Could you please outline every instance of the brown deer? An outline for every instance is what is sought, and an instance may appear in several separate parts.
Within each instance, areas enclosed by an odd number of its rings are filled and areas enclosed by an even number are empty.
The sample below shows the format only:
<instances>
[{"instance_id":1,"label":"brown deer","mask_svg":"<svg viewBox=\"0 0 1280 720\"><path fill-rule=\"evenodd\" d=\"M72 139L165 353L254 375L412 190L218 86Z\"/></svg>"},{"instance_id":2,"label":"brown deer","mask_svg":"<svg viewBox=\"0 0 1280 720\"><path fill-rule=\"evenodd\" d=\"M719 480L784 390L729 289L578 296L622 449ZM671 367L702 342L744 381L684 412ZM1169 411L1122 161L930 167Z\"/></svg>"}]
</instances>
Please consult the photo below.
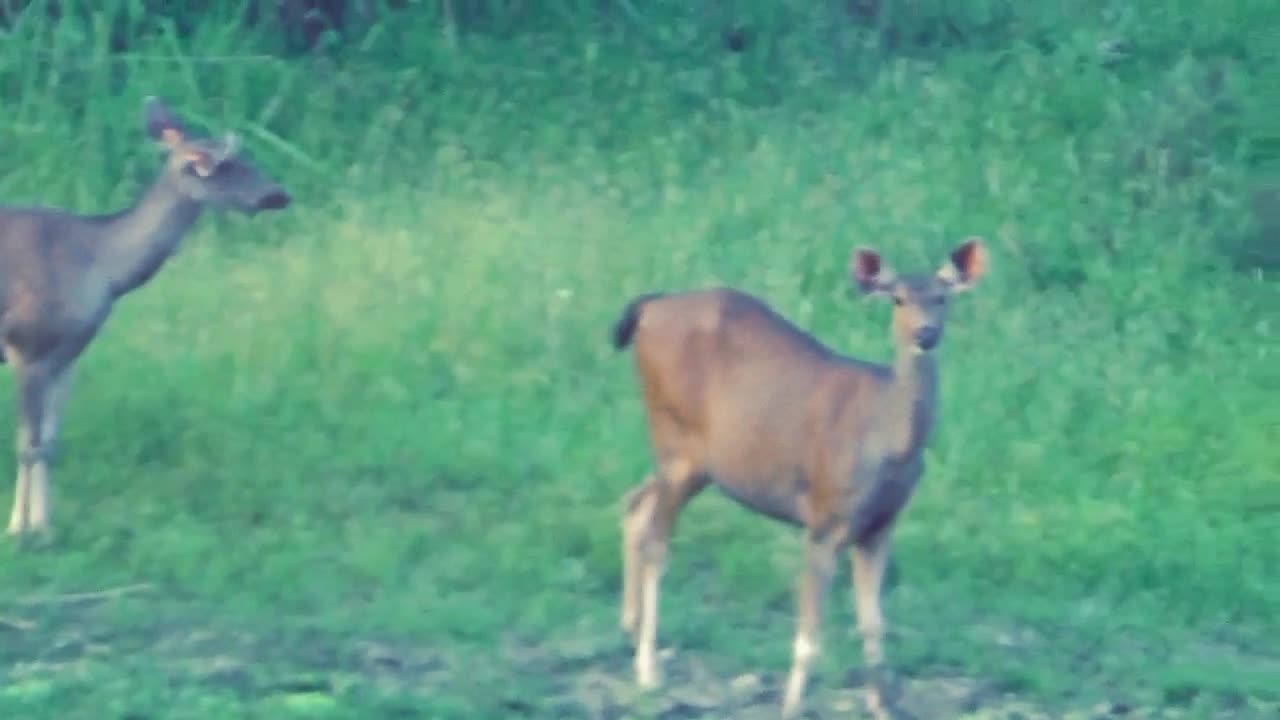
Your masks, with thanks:
<instances>
[{"instance_id":1,"label":"brown deer","mask_svg":"<svg viewBox=\"0 0 1280 720\"><path fill-rule=\"evenodd\" d=\"M872 670L866 692L867 708L878 718L890 717L882 680L884 623L879 596L894 524L923 471L922 449L928 439L936 409L937 370L932 352L942 338L947 295L968 288L986 272L987 254L982 239L970 237L954 249L937 273L897 276L872 249L855 249L851 258L851 278L864 293L887 295L893 300L892 333L897 352L891 366L840 356L776 313L761 300L730 288L640 296L630 303L613 329L613 342L619 350L634 342L636 372L642 390L655 469L624 497L621 626L633 636L636 683L654 688L659 682L655 649L659 587L668 542L680 510L710 483L751 510L806 530L806 556L800 580L792 664L783 699L783 717L798 714L811 664L818 653L820 616L838 553L850 549L857 619L866 663Z\"/></svg>"},{"instance_id":2,"label":"brown deer","mask_svg":"<svg viewBox=\"0 0 1280 720\"><path fill-rule=\"evenodd\" d=\"M0 207L0 360L12 366L18 409L16 492L7 532L12 535L49 530L49 465L58 428L60 410L68 391L73 363L99 331L117 299L148 281L175 249L204 207L232 207L247 214L284 208L291 202L289 194L238 153L237 136L228 133L220 139L191 137L182 122L154 97L144 101L145 129L168 152L164 169L130 208L104 215L80 215L57 209Z\"/></svg>"}]
</instances>

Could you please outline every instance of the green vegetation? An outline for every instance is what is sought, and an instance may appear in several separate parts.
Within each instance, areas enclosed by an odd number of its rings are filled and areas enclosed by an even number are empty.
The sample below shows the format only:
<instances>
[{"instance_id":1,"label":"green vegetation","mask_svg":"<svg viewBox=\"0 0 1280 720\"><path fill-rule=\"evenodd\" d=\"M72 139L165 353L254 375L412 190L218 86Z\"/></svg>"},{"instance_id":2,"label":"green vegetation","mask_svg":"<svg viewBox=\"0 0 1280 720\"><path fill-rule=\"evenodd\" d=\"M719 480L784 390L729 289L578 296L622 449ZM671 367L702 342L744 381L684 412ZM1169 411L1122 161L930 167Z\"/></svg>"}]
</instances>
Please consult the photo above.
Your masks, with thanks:
<instances>
[{"instance_id":1,"label":"green vegetation","mask_svg":"<svg viewBox=\"0 0 1280 720\"><path fill-rule=\"evenodd\" d=\"M1275 148L1271 2L987 3L895 3L896 31L877 33L841 14L845 3L737 3L713 12L676 2L546 5L545 14L501 20L519 4L490 3L473 25L443 30L439 2L403 10L302 57L267 57L272 41L210 14L181 39L162 20L139 21L125 53L109 50L122 25L101 13L56 23L32 16L0 31L0 199L100 211L122 206L157 167L140 126L141 97L154 93L210 128L235 127L258 162L295 192L291 209L252 220L210 215L151 284L124 301L80 363L58 447L53 541L35 548L0 542L0 718L333 718L694 717L686 691L714 698L745 672L775 686L788 661L799 535L708 493L681 517L664 586L660 643L672 647L669 694L628 706L629 651L616 626L619 581L618 498L647 471L647 445L630 361L607 345L607 329L627 300L641 291L725 283L751 290L840 351L886 360L888 309L846 292L849 246L871 243L902 269L923 267L965 234L989 239L993 274L954 306L942 352L942 415L925 479L895 536L899 581L886 595L891 661L904 677L966 686L991 713L1012 698L1056 717L1109 703L1186 717L1265 717L1280 701L1280 442L1276 190L1264 184ZM843 703L844 670L861 664L842 574L829 610L815 706ZM703 717L769 717L773 697L752 708L706 710ZM64 596L142 583L146 588L88 600ZM742 27L743 51L726 50L722 29Z\"/></svg>"}]
</instances>

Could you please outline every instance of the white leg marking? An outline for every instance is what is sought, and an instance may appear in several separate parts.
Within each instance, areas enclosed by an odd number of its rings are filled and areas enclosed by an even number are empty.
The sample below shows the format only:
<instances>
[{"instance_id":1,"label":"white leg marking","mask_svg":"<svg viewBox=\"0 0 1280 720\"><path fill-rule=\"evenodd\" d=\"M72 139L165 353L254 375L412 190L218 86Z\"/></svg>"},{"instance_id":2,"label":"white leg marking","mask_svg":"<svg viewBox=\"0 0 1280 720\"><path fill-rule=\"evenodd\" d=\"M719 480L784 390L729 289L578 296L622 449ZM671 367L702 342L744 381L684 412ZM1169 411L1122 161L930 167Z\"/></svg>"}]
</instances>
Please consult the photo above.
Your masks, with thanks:
<instances>
[{"instance_id":1,"label":"white leg marking","mask_svg":"<svg viewBox=\"0 0 1280 720\"><path fill-rule=\"evenodd\" d=\"M15 494L14 503L7 531L10 535L21 535L31 528L31 509L32 497L30 468L27 459L26 449L29 444L29 433L21 415L18 421L19 426L15 446L15 453L17 461L17 474L15 484Z\"/></svg>"},{"instance_id":2,"label":"white leg marking","mask_svg":"<svg viewBox=\"0 0 1280 720\"><path fill-rule=\"evenodd\" d=\"M43 451L30 469L29 481L30 485L30 524L33 530L47 530L51 513L50 482L50 465L59 431L62 407L69 391L73 372L70 366L65 368L46 385L40 427L40 444Z\"/></svg>"},{"instance_id":3,"label":"white leg marking","mask_svg":"<svg viewBox=\"0 0 1280 720\"><path fill-rule=\"evenodd\" d=\"M29 469L30 499L28 524L30 530L39 531L47 530L49 525L49 476L47 460L41 459L34 462Z\"/></svg>"},{"instance_id":4,"label":"white leg marking","mask_svg":"<svg viewBox=\"0 0 1280 720\"><path fill-rule=\"evenodd\" d=\"M784 718L793 718L799 712L810 666L812 661L818 654L819 648L811 639L802 633L798 633L794 639L793 648L793 660L785 690L782 714Z\"/></svg>"},{"instance_id":5,"label":"white leg marking","mask_svg":"<svg viewBox=\"0 0 1280 720\"><path fill-rule=\"evenodd\" d=\"M640 574L644 565L641 554L644 537L648 529L653 503L651 495L637 502L631 512L625 514L622 522L623 580L623 593L620 622L622 630L635 637L639 612ZM646 478L645 483L632 492L646 492L652 478ZM633 496L629 496L625 501L629 505Z\"/></svg>"},{"instance_id":6,"label":"white leg marking","mask_svg":"<svg viewBox=\"0 0 1280 720\"><path fill-rule=\"evenodd\" d=\"M636 646L635 665L637 684L643 688L653 688L659 684L659 676L656 653L656 627L658 619L658 591L661 568L658 562L646 558L642 571L641 606L641 617Z\"/></svg>"},{"instance_id":7,"label":"white leg marking","mask_svg":"<svg viewBox=\"0 0 1280 720\"><path fill-rule=\"evenodd\" d=\"M853 548L852 555L858 629L863 641L863 652L869 679L865 691L865 703L868 710L876 720L885 720L889 717L881 686L885 657L883 642L885 624L881 609L880 596L883 575L889 552L889 538L887 534L871 548Z\"/></svg>"},{"instance_id":8,"label":"white leg marking","mask_svg":"<svg viewBox=\"0 0 1280 720\"><path fill-rule=\"evenodd\" d=\"M13 505L7 529L8 535L19 535L25 531L28 523L30 486L27 469L19 458L17 465L17 472L15 482L15 493Z\"/></svg>"}]
</instances>

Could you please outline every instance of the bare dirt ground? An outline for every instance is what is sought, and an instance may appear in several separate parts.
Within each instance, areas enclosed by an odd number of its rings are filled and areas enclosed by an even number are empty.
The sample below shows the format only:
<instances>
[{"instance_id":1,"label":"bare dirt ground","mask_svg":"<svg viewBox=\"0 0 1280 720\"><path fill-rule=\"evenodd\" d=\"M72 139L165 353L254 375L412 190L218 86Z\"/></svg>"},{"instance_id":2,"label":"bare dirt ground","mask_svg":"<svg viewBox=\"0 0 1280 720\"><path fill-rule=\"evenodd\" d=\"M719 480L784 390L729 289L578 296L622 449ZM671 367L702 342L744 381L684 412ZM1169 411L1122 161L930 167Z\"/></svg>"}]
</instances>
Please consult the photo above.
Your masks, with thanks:
<instances>
[{"instance_id":1,"label":"bare dirt ground","mask_svg":"<svg viewBox=\"0 0 1280 720\"><path fill-rule=\"evenodd\" d=\"M532 647L509 647L506 655L514 668L526 673L548 673L555 677L556 698L540 712L515 705L510 709L529 711L526 717L581 718L585 720L627 720L631 718L655 718L659 720L777 720L785 668L727 676L711 670L731 663L731 658L663 650L663 686L651 694L639 694L632 682L629 650L620 639L611 649L558 647L551 653ZM1190 718L1245 720L1280 717L1280 705L1242 697L1211 710L1180 705L1139 704L1117 701L1070 703L1053 708L985 679L954 675L929 677L896 677L892 683L897 700L898 717L904 720L1142 720ZM805 718L869 718L862 705L862 673L854 669L841 677L833 673L815 674L806 696Z\"/></svg>"},{"instance_id":2,"label":"bare dirt ground","mask_svg":"<svg viewBox=\"0 0 1280 720\"><path fill-rule=\"evenodd\" d=\"M668 720L703 719L777 720L783 674L746 674L724 679L711 674L702 660L694 656L667 661L667 678L663 689L648 697L638 697L630 682L628 668L610 666L584 669L565 683L564 717L580 717L592 720L617 720L639 716ZM1269 716L1264 708L1221 710L1203 714L1176 707L1136 707L1123 703L1103 702L1087 706L1052 709L987 682L967 676L900 678L895 681L899 716L903 720L1096 720L1119 718L1148 720L1199 717L1221 719ZM870 718L863 709L859 674L850 672L843 682L832 682L835 678L817 678L807 697L805 718Z\"/></svg>"},{"instance_id":3,"label":"bare dirt ground","mask_svg":"<svg viewBox=\"0 0 1280 720\"><path fill-rule=\"evenodd\" d=\"M152 634L96 632L70 622L55 628L44 625L0 628L0 689L69 684L91 687L129 665L155 675L157 681L235 695L248 704L281 703L288 708L304 702L336 709L376 697L395 698L396 717L436 717L435 704L443 688L478 717L602 720L714 720L776 720L785 668L742 668L738 674L723 671L736 665L731 655L663 650L664 687L652 693L640 694L632 683L630 650L623 638L586 634L556 641L509 639L484 662L463 660L446 649L336 638L273 638L261 634L169 627ZM1171 701L1164 704L1065 700L1053 708L988 680L957 675L942 677L898 677L894 683L902 720L1147 720L1185 718L1248 720L1280 717L1280 704L1244 698L1209 705ZM838 672L816 673L806 697L806 718L863 718L860 671ZM1101 687L1105 678L1081 678L1082 685ZM130 717L153 717L145 712Z\"/></svg>"},{"instance_id":4,"label":"bare dirt ground","mask_svg":"<svg viewBox=\"0 0 1280 720\"><path fill-rule=\"evenodd\" d=\"M583 668L564 676L559 717L579 717L591 720L617 720L638 716L671 720L727 718L746 720L776 720L779 714L782 673L747 673L729 678L715 676L704 658L694 655L674 657L669 653L664 664L664 687L644 697L632 686L628 657ZM1036 720L1060 716L970 678L899 679L896 683L903 720L941 720L952 718ZM806 718L864 718L858 673L852 673L842 682L833 683L830 677L816 676L806 698ZM1096 714L1077 716L1093 718L1113 717L1107 708ZM1131 714L1127 717L1156 717Z\"/></svg>"}]
</instances>

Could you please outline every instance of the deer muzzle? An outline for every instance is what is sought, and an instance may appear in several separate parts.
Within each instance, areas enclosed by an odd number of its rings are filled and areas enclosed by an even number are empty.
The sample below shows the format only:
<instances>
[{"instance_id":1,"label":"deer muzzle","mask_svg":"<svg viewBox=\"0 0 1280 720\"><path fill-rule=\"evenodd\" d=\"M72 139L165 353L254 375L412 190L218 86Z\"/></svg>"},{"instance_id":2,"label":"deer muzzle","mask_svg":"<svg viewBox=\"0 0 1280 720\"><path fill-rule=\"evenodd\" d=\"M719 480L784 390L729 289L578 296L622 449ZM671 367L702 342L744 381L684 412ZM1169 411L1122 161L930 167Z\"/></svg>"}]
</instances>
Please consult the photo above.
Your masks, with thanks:
<instances>
[{"instance_id":1,"label":"deer muzzle","mask_svg":"<svg viewBox=\"0 0 1280 720\"><path fill-rule=\"evenodd\" d=\"M287 192L280 188L273 188L259 197L255 205L255 210L278 210L287 207L291 201L291 197Z\"/></svg>"},{"instance_id":2,"label":"deer muzzle","mask_svg":"<svg viewBox=\"0 0 1280 720\"><path fill-rule=\"evenodd\" d=\"M941 328L934 325L925 325L914 329L913 338L918 348L923 351L928 351L933 349L938 343L941 337Z\"/></svg>"}]
</instances>

